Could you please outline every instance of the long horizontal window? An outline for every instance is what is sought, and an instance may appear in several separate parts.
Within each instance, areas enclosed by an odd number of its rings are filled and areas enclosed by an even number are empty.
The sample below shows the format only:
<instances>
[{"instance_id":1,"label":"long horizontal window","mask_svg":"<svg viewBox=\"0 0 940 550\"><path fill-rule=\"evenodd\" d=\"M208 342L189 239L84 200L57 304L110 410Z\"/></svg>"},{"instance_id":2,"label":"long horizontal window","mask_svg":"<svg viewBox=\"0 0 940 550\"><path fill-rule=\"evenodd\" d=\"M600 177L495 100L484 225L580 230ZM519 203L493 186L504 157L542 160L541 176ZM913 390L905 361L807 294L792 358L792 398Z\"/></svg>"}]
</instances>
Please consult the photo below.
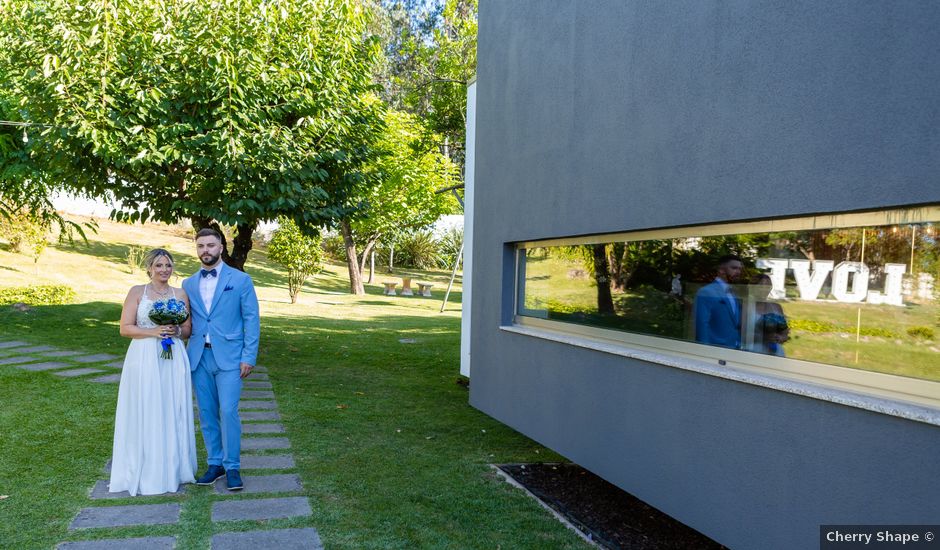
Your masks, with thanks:
<instances>
[{"instance_id":1,"label":"long horizontal window","mask_svg":"<svg viewBox=\"0 0 940 550\"><path fill-rule=\"evenodd\" d=\"M786 367L800 361L940 382L940 207L662 230L518 244L516 320L536 319L652 337L666 351L672 342L693 343L704 356L722 358L725 351L733 351L732 360ZM765 361L766 357L789 359Z\"/></svg>"}]
</instances>

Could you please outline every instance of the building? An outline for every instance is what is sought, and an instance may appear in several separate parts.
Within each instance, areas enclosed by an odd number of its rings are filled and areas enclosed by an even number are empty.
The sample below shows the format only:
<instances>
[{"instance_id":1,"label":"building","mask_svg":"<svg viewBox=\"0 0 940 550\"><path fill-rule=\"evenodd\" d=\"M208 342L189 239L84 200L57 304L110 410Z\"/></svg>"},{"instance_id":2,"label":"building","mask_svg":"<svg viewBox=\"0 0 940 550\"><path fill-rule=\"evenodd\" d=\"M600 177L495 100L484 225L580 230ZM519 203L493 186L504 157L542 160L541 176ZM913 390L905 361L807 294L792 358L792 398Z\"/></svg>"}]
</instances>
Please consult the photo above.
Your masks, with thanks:
<instances>
[{"instance_id":1,"label":"building","mask_svg":"<svg viewBox=\"0 0 940 550\"><path fill-rule=\"evenodd\" d=\"M936 524L940 514L940 305L931 286L938 275L940 202L940 4L931 2L632 2L481 1L476 95L470 364L471 404L730 548L792 549L818 547L823 524ZM720 257L730 251L742 259L740 276L730 276L729 315L735 324L722 340L716 306L708 302Z\"/></svg>"}]
</instances>

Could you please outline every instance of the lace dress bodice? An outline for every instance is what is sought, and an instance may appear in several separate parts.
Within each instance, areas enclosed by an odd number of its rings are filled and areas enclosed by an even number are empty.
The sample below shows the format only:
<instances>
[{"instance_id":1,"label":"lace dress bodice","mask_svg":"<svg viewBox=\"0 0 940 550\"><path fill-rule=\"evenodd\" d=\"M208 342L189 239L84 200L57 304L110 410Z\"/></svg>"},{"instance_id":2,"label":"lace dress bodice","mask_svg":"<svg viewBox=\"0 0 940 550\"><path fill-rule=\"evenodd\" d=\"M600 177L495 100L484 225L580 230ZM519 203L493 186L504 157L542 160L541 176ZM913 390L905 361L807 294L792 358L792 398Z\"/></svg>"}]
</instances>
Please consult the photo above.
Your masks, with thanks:
<instances>
[{"instance_id":1,"label":"lace dress bodice","mask_svg":"<svg viewBox=\"0 0 940 550\"><path fill-rule=\"evenodd\" d=\"M149 318L149 312L151 311L153 303L158 300L152 299L149 295L152 290L149 284L146 287L138 305L136 325L142 328L154 328L158 325ZM160 298L161 300L171 298L176 298L175 294L175 290L171 289L172 294Z\"/></svg>"}]
</instances>

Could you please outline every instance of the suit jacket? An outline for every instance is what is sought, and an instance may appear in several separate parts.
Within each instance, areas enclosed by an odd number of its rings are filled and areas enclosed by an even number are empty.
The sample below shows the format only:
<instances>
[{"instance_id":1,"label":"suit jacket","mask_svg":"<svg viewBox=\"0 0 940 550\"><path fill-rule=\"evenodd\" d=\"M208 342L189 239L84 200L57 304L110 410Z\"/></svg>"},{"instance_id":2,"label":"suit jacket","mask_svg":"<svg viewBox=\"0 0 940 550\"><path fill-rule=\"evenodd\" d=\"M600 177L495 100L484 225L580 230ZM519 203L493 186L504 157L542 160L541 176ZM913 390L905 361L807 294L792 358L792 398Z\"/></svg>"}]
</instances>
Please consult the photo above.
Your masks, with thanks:
<instances>
[{"instance_id":1,"label":"suit jacket","mask_svg":"<svg viewBox=\"0 0 940 550\"><path fill-rule=\"evenodd\" d=\"M207 312L198 287L201 276L200 271L183 281L183 287L189 296L192 321L192 333L187 346L191 369L197 368L205 347L205 335L209 334L213 353L220 370L237 370L242 362L252 365L256 362L260 333L259 307L252 280L248 274L220 263L219 277L209 312Z\"/></svg>"},{"instance_id":2,"label":"suit jacket","mask_svg":"<svg viewBox=\"0 0 940 550\"><path fill-rule=\"evenodd\" d=\"M699 289L695 299L695 340L701 343L731 348L740 348L741 340L741 301L725 291L724 287L719 282L715 281ZM736 309L732 309L731 300L735 300Z\"/></svg>"}]
</instances>

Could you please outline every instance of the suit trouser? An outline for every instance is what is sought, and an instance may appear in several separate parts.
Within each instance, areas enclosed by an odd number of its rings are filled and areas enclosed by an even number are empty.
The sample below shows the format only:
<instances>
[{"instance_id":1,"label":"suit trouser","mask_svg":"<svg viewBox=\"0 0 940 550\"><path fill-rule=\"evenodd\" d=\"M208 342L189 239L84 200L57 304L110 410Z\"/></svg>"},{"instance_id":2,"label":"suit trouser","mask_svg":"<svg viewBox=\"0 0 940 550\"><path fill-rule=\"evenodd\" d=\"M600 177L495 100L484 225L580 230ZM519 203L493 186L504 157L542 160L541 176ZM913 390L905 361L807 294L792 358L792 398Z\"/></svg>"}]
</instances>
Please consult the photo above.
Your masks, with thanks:
<instances>
[{"instance_id":1,"label":"suit trouser","mask_svg":"<svg viewBox=\"0 0 940 550\"><path fill-rule=\"evenodd\" d=\"M227 470L240 469L240 453L241 427L238 412L238 406L242 384L240 369L228 370L220 370L211 349L205 349L196 369L192 371L193 385L197 398L200 415L201 430L207 452L207 464L212 465L221 465Z\"/></svg>"}]
</instances>

